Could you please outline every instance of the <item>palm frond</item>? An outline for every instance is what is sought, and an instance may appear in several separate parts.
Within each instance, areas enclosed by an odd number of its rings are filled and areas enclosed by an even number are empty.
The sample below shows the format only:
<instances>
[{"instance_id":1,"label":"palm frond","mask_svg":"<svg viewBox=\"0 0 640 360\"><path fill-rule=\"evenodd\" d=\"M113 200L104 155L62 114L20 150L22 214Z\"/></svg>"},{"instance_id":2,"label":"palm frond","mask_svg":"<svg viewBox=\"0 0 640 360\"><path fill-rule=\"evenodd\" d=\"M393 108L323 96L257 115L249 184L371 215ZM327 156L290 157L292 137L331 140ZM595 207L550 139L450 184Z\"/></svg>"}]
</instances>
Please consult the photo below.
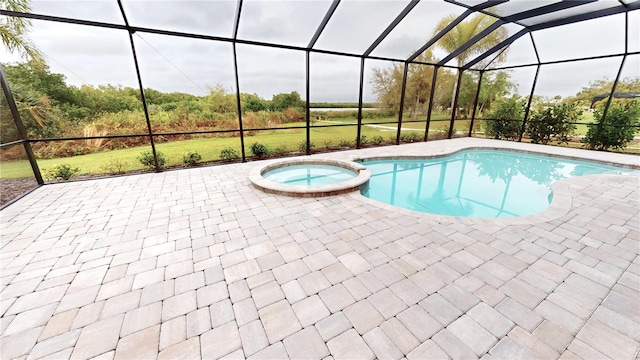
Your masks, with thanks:
<instances>
[{"instance_id":1,"label":"palm frond","mask_svg":"<svg viewBox=\"0 0 640 360\"><path fill-rule=\"evenodd\" d=\"M43 55L35 46L28 37L28 32L31 27L31 21L26 18L6 16L0 19L0 39L10 53L17 52L21 58L32 63L33 66L41 67L45 66L45 60ZM9 11L24 12L32 12L29 0L0 0L0 7Z\"/></svg>"}]
</instances>

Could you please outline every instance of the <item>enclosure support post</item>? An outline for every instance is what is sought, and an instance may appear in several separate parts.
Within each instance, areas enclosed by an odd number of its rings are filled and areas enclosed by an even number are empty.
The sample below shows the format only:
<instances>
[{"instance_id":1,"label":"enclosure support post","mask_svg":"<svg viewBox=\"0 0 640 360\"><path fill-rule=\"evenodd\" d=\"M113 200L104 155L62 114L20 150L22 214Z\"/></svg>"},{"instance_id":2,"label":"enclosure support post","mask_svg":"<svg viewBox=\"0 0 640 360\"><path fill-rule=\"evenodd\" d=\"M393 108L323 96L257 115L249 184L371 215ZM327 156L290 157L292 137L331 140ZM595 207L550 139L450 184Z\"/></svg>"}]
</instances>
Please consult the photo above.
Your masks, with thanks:
<instances>
[{"instance_id":1,"label":"enclosure support post","mask_svg":"<svg viewBox=\"0 0 640 360\"><path fill-rule=\"evenodd\" d=\"M126 27L128 31L129 38L138 82L143 109L147 126L148 134L150 140L156 173L161 171L161 169L158 160L152 128L151 124L142 80L133 37L135 31L131 29L123 6L121 0L118 0L118 5Z\"/></svg>"},{"instance_id":2,"label":"enclosure support post","mask_svg":"<svg viewBox=\"0 0 640 360\"><path fill-rule=\"evenodd\" d=\"M236 41L238 32L242 8L243 4L243 0L239 0L237 4L235 15L233 35L233 41L232 45L233 53L234 67L234 71L236 90L236 97L239 126L242 162L246 162L246 154L244 140L244 136L242 116L241 99L241 95L239 81L239 77L237 59Z\"/></svg>"},{"instance_id":3,"label":"enclosure support post","mask_svg":"<svg viewBox=\"0 0 640 360\"><path fill-rule=\"evenodd\" d=\"M428 136L431 119L435 89L436 82L437 78L437 73L440 67L436 66L434 68L432 82L430 91L429 102L427 113L427 116L425 129L424 142L428 142Z\"/></svg>"},{"instance_id":4,"label":"enclosure support post","mask_svg":"<svg viewBox=\"0 0 640 360\"><path fill-rule=\"evenodd\" d=\"M518 142L521 142L524 133L526 128L526 124L530 113L530 109L535 90L537 83L539 72L541 66L542 65L538 64L536 70L532 87L527 103L523 120L519 134Z\"/></svg>"},{"instance_id":5,"label":"enclosure support post","mask_svg":"<svg viewBox=\"0 0 640 360\"><path fill-rule=\"evenodd\" d=\"M472 135L473 128L477 109L479 98L481 87L483 77L485 70L481 70L480 72L479 70L479 75L478 84L473 107L471 120L469 129L468 133L468 137L471 137Z\"/></svg>"},{"instance_id":6,"label":"enclosure support post","mask_svg":"<svg viewBox=\"0 0 640 360\"><path fill-rule=\"evenodd\" d=\"M238 115L240 136L241 148L242 158L242 162L246 162L246 154L245 150L244 137L242 116L241 101L239 79L238 71L237 56L236 44L234 41L232 48L233 48L234 68L236 88L236 98Z\"/></svg>"},{"instance_id":7,"label":"enclosure support post","mask_svg":"<svg viewBox=\"0 0 640 360\"><path fill-rule=\"evenodd\" d=\"M604 109L602 113L602 117L597 127L595 135L592 139L590 144L590 148L592 151L595 147L597 139L598 139L604 125L608 111L612 102L621 74L623 70L627 55L624 55L621 63L615 80L610 94L608 98Z\"/></svg>"},{"instance_id":8,"label":"enclosure support post","mask_svg":"<svg viewBox=\"0 0 640 360\"><path fill-rule=\"evenodd\" d=\"M311 150L310 127L310 52L308 49L306 52L306 110L305 114L306 120L306 154L309 155L311 154Z\"/></svg>"},{"instance_id":9,"label":"enclosure support post","mask_svg":"<svg viewBox=\"0 0 640 360\"><path fill-rule=\"evenodd\" d=\"M137 77L140 91L142 104L145 117L153 155L156 172L160 172L161 170L157 155L153 133L148 110L147 105L145 94L143 86L138 62L134 43L133 38L133 33L130 29L129 33L129 37L133 56L136 72Z\"/></svg>"},{"instance_id":10,"label":"enclosure support post","mask_svg":"<svg viewBox=\"0 0 640 360\"><path fill-rule=\"evenodd\" d=\"M460 69L458 69L458 76L455 94L454 95L454 99L451 116L450 124L448 134L448 139L451 139L453 135L454 125L456 115L456 111L458 106L458 99L460 91L461 81L463 73L464 70Z\"/></svg>"},{"instance_id":11,"label":"enclosure support post","mask_svg":"<svg viewBox=\"0 0 640 360\"><path fill-rule=\"evenodd\" d=\"M405 96L406 87L407 83L408 71L408 62L404 62L404 66L402 84L401 90L401 94L399 106L399 110L398 124L396 140L396 145L398 145L400 141L402 125Z\"/></svg>"},{"instance_id":12,"label":"enclosure support post","mask_svg":"<svg viewBox=\"0 0 640 360\"><path fill-rule=\"evenodd\" d=\"M44 182L35 157L30 144L28 141L26 130L22 121L14 99L9 86L7 77L1 64L0 65L0 82L6 98L8 106L11 112L21 140L23 144L26 154L34 174L35 179L39 185L43 185Z\"/></svg>"},{"instance_id":13,"label":"enclosure support post","mask_svg":"<svg viewBox=\"0 0 640 360\"><path fill-rule=\"evenodd\" d=\"M363 96L364 87L365 57L361 57L360 78L359 89L358 108L357 125L356 148L360 150L361 144L361 138L362 118Z\"/></svg>"}]
</instances>

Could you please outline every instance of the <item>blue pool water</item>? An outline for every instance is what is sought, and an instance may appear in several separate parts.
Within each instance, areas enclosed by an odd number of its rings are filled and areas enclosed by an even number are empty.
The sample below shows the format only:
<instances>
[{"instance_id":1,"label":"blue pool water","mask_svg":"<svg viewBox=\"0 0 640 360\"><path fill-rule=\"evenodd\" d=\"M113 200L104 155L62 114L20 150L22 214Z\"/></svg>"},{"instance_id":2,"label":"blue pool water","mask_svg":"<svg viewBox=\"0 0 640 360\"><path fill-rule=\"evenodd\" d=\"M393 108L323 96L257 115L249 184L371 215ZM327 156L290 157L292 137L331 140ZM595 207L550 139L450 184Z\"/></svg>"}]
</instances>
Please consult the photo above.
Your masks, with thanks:
<instances>
[{"instance_id":1,"label":"blue pool water","mask_svg":"<svg viewBox=\"0 0 640 360\"><path fill-rule=\"evenodd\" d=\"M348 169L337 166L313 164L303 164L299 165L291 165L278 168L269 171L263 174L263 178L275 182L290 185L300 185L304 186L323 185L333 184L348 180L357 177L356 173Z\"/></svg>"},{"instance_id":2,"label":"blue pool water","mask_svg":"<svg viewBox=\"0 0 640 360\"><path fill-rule=\"evenodd\" d=\"M456 216L490 218L515 217L537 213L547 208L552 200L551 184L560 179L582 175L610 173L614 174L634 172L633 170L585 162L515 152L488 150L470 150L435 159L415 160L386 160L361 162L371 173L369 184L362 192L364 196L383 202L409 209L429 213Z\"/></svg>"}]
</instances>

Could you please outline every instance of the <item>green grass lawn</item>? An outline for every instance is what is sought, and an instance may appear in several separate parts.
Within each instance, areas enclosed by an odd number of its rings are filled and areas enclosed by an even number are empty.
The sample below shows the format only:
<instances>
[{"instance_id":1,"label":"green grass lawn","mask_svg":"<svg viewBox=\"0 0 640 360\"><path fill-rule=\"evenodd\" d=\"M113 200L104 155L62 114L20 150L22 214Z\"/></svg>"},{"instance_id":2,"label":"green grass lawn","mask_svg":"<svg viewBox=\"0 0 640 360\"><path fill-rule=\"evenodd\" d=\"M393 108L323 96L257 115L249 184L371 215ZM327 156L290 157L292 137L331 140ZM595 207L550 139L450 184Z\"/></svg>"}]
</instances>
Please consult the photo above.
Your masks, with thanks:
<instances>
[{"instance_id":1,"label":"green grass lawn","mask_svg":"<svg viewBox=\"0 0 640 360\"><path fill-rule=\"evenodd\" d=\"M588 111L583 111L582 115L580 117L579 122L586 123L590 123L594 122L593 115L593 113ZM586 135L588 130L589 126L580 124L581 125L576 125L576 127L575 132L574 130L575 135Z\"/></svg>"},{"instance_id":2,"label":"green grass lawn","mask_svg":"<svg viewBox=\"0 0 640 360\"><path fill-rule=\"evenodd\" d=\"M67 164L74 168L79 168L81 174L109 174L139 170L143 171L144 167L137 159L142 152L151 150L150 145L118 150L110 150L95 153L64 158L48 159L37 159L41 171L59 164ZM239 137L216 138L198 137L188 140L156 143L156 150L162 152L168 160L165 166L183 165L182 159L185 152L196 152L202 156L202 162L219 160L221 149L231 147L241 154L241 145ZM305 129L275 130L259 131L254 135L244 137L246 156L252 156L250 149L252 143L257 142L265 144L271 151L284 152L294 152L304 148L306 133ZM310 131L311 141L315 148L335 147L339 145L340 141L348 141L355 145L357 126L312 127ZM29 163L25 160L0 163L0 178L24 178L33 176ZM362 126L362 133L369 141L378 135L388 142L395 141L397 126L390 124L379 126ZM424 131L424 123L417 123L403 125L403 131L414 131L420 134ZM355 119L339 119L338 123L355 123ZM385 119L368 119L364 123L385 121ZM293 123L285 126L304 126L304 123ZM331 125L331 123L314 122L314 125Z\"/></svg>"}]
</instances>

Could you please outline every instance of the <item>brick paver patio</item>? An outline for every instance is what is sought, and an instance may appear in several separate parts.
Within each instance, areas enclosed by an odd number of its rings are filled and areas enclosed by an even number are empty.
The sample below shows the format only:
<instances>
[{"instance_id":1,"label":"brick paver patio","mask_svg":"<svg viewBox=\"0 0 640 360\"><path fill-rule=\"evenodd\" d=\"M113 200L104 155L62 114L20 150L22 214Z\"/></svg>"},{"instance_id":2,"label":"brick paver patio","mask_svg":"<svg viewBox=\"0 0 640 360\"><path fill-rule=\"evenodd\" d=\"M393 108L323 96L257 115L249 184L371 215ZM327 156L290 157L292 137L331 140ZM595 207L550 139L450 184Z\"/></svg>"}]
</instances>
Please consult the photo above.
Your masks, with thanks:
<instances>
[{"instance_id":1,"label":"brick paver patio","mask_svg":"<svg viewBox=\"0 0 640 360\"><path fill-rule=\"evenodd\" d=\"M0 358L143 359L209 358L418 359L519 359L636 359L640 337L640 177L636 175L595 175L560 181L554 187L554 202L546 212L522 218L499 220L453 218L418 213L381 204L355 193L322 198L302 199L263 193L250 185L246 174L259 163L254 162L43 186L1 212L0 288ZM467 147L511 147L639 165L639 157L467 138L318 155L313 156L347 160L356 157L401 154L440 154Z\"/></svg>"}]
</instances>

